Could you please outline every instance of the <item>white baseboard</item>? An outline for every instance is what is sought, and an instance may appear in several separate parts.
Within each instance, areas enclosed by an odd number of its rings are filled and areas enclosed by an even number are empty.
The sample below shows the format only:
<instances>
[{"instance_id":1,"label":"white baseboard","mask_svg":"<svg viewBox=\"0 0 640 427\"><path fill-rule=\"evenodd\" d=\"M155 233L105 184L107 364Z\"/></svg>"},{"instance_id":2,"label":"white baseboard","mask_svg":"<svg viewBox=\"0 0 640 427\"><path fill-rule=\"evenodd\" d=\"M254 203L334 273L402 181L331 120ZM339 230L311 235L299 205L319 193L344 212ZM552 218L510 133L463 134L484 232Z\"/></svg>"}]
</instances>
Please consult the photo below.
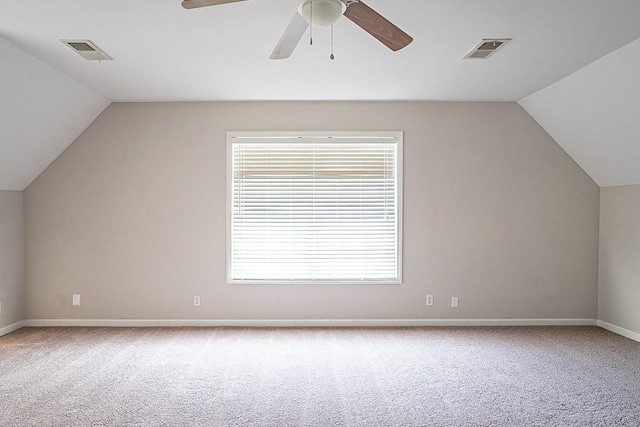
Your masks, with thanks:
<instances>
[{"instance_id":1,"label":"white baseboard","mask_svg":"<svg viewBox=\"0 0 640 427\"><path fill-rule=\"evenodd\" d=\"M24 321L20 321L10 325L0 328L0 336L2 336L8 334L17 330L23 327L24 326Z\"/></svg>"},{"instance_id":2,"label":"white baseboard","mask_svg":"<svg viewBox=\"0 0 640 427\"><path fill-rule=\"evenodd\" d=\"M300 319L260 320L246 319L242 320L208 319L28 319L0 328L0 336L10 333L23 327L53 327L57 326L94 327L185 327L189 326L200 327L343 327L405 327L428 326L592 326L596 325L612 332L636 341L640 342L640 333L635 332L601 320L591 319Z\"/></svg>"},{"instance_id":3,"label":"white baseboard","mask_svg":"<svg viewBox=\"0 0 640 427\"><path fill-rule=\"evenodd\" d=\"M640 333L635 332L601 320L597 320L597 326L601 327L610 331L617 334L636 341L640 342Z\"/></svg>"},{"instance_id":4,"label":"white baseboard","mask_svg":"<svg viewBox=\"0 0 640 427\"><path fill-rule=\"evenodd\" d=\"M405 327L428 326L587 326L596 325L596 319L278 319L240 319L236 320L218 319L31 319L23 321L24 326L31 327L73 326L88 327L185 327L189 326L202 327L219 327L223 326L232 327Z\"/></svg>"}]
</instances>

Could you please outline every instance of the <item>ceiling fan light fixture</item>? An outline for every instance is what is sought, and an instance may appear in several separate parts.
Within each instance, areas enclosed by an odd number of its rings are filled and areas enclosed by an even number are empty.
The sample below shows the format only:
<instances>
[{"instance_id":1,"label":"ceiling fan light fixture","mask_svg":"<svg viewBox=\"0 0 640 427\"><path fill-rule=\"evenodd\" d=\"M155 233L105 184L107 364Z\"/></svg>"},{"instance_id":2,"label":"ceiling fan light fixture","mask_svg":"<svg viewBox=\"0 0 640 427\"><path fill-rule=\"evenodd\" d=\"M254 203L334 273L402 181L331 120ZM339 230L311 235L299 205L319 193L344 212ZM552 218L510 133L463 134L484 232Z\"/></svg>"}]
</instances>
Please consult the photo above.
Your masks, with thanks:
<instances>
[{"instance_id":1,"label":"ceiling fan light fixture","mask_svg":"<svg viewBox=\"0 0 640 427\"><path fill-rule=\"evenodd\" d=\"M340 0L305 0L298 6L298 13L309 23L315 26L329 26L334 24L346 10L346 5Z\"/></svg>"}]
</instances>

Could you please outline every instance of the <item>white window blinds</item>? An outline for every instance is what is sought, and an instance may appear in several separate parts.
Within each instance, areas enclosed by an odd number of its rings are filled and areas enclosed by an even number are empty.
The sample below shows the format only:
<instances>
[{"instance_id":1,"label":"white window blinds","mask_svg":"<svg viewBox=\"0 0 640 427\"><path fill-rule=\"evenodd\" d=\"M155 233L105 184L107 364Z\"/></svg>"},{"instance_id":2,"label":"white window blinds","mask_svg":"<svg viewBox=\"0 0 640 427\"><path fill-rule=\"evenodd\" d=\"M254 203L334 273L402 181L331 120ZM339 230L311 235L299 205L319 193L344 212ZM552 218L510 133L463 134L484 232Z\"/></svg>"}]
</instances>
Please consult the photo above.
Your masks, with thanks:
<instances>
[{"instance_id":1,"label":"white window blinds","mask_svg":"<svg viewBox=\"0 0 640 427\"><path fill-rule=\"evenodd\" d=\"M285 135L236 135L230 132L229 141L230 172L228 278L231 283L254 282L296 282L331 283L336 282L361 283L365 282L398 283L400 279L399 162L401 154L401 132L388 132L375 135L316 135L308 137Z\"/></svg>"}]
</instances>

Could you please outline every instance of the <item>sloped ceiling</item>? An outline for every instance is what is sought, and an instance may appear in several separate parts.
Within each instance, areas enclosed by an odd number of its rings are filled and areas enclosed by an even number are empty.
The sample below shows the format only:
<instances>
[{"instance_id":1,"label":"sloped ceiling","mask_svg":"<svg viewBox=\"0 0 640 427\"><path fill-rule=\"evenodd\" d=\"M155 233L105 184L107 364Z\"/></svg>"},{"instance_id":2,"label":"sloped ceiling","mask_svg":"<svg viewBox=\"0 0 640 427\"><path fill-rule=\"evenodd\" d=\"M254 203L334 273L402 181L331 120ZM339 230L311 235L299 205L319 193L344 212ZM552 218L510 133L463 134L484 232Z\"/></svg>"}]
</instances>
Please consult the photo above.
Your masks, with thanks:
<instances>
[{"instance_id":1,"label":"sloped ceiling","mask_svg":"<svg viewBox=\"0 0 640 427\"><path fill-rule=\"evenodd\" d=\"M297 0L256 0L191 10L180 8L180 0L49 0L42 2L16 1L0 2L0 110L0 189L22 190L76 138L110 102L258 100L379 100L516 101L526 97L521 104L545 127L598 183L629 182L634 179L603 180L586 159L594 144L575 143L584 139L567 118L565 130L555 128L553 116L560 112L555 100L565 94L545 93L543 89L640 37L640 0L540 0L523 3L509 0L366 0L368 4L414 37L414 42L400 52L392 52L344 17L335 25L335 61L329 61L329 33L325 28L314 30L314 47L304 38L290 59L275 62L267 58L296 10ZM86 62L58 40L64 38L88 38L113 57L114 62ZM463 56L483 38L512 37L512 41L488 60L463 60ZM603 102L608 114L598 117L604 128L615 129L632 105L617 102L613 108L625 110L615 114L607 96L593 90L591 103ZM616 157L604 162L603 170L619 169ZM567 98L563 114L574 114ZM582 97L573 99L582 108ZM635 134L633 126L626 133Z\"/></svg>"},{"instance_id":2,"label":"sloped ceiling","mask_svg":"<svg viewBox=\"0 0 640 427\"><path fill-rule=\"evenodd\" d=\"M600 187L635 184L640 184L640 38L550 86L518 102L592 178Z\"/></svg>"},{"instance_id":3,"label":"sloped ceiling","mask_svg":"<svg viewBox=\"0 0 640 427\"><path fill-rule=\"evenodd\" d=\"M4 39L0 38L0 56L2 63L0 70L0 87L2 95L0 99L0 190L22 190L34 179L98 116L109 104L109 100L33 57Z\"/></svg>"}]
</instances>

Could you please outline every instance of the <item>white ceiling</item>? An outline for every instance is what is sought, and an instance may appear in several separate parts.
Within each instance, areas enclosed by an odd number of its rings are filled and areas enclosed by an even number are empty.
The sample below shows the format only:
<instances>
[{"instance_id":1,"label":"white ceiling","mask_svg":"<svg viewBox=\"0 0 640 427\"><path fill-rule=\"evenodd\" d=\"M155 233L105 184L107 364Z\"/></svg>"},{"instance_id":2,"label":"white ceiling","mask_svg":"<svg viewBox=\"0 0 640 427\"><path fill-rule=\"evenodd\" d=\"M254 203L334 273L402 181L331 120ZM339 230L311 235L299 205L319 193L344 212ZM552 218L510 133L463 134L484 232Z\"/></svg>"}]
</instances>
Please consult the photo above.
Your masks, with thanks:
<instances>
[{"instance_id":1,"label":"white ceiling","mask_svg":"<svg viewBox=\"0 0 640 427\"><path fill-rule=\"evenodd\" d=\"M592 178L600 187L640 183L640 38L591 64L562 80L524 99L519 102L555 140Z\"/></svg>"},{"instance_id":2,"label":"white ceiling","mask_svg":"<svg viewBox=\"0 0 640 427\"><path fill-rule=\"evenodd\" d=\"M315 29L313 47L303 40L290 59L275 61L268 58L296 10L298 0L256 0L189 10L182 9L179 0L82 0L4 1L0 9L0 34L31 54L113 101L240 100L510 100L518 100L553 83L606 54L640 37L640 4L638 0L544 0L526 1L504 0L366 0L367 4L414 37L415 42L395 54L346 18L339 20L335 28L335 61L329 61L329 33L325 28ZM106 63L88 63L57 40L63 38L88 38L116 60ZM463 56L483 38L514 38L490 60L462 60Z\"/></svg>"},{"instance_id":3,"label":"white ceiling","mask_svg":"<svg viewBox=\"0 0 640 427\"><path fill-rule=\"evenodd\" d=\"M108 105L109 101L60 72L43 63L0 37L0 56L1 60L0 77L0 190L22 190L46 168L104 109Z\"/></svg>"},{"instance_id":4,"label":"white ceiling","mask_svg":"<svg viewBox=\"0 0 640 427\"><path fill-rule=\"evenodd\" d=\"M329 32L325 29L315 29L313 47L303 40L290 59L274 61L268 57L296 10L297 0L257 0L190 10L183 9L178 0L48 0L40 2L0 0L0 56L3 62L0 104L0 159L0 189L23 189L81 132L110 101L277 100L485 100L516 101L537 92L640 37L640 0L471 0L366 0L367 4L414 37L415 42L395 54L344 17L335 26L335 61L329 61ZM57 40L88 38L114 58L114 62L87 62ZM483 38L510 38L514 39L488 60L462 60L463 56ZM21 156L31 162L13 162Z\"/></svg>"}]
</instances>

